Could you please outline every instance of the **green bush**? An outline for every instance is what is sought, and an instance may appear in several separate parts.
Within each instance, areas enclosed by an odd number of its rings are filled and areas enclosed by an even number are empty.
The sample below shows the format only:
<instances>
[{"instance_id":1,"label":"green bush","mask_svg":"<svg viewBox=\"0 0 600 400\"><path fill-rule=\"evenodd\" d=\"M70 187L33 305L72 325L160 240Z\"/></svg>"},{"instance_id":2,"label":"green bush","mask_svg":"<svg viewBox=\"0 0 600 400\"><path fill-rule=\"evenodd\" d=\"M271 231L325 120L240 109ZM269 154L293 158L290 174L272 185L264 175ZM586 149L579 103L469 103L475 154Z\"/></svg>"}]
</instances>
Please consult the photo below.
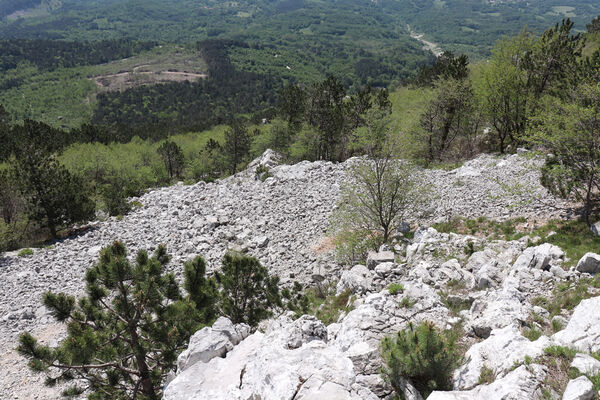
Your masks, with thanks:
<instances>
[{"instance_id":1,"label":"green bush","mask_svg":"<svg viewBox=\"0 0 600 400\"><path fill-rule=\"evenodd\" d=\"M29 248L25 248L25 249L20 250L18 254L19 257L29 256L34 254L34 252L33 250Z\"/></svg>"},{"instance_id":2,"label":"green bush","mask_svg":"<svg viewBox=\"0 0 600 400\"><path fill-rule=\"evenodd\" d=\"M260 165L256 167L255 172L255 178L263 182L268 178L272 176L268 167L263 165Z\"/></svg>"},{"instance_id":3,"label":"green bush","mask_svg":"<svg viewBox=\"0 0 600 400\"><path fill-rule=\"evenodd\" d=\"M404 286L401 284L396 283L392 283L388 288L388 290L391 295L395 295L404 291Z\"/></svg>"},{"instance_id":4,"label":"green bush","mask_svg":"<svg viewBox=\"0 0 600 400\"><path fill-rule=\"evenodd\" d=\"M457 347L455 334L438 330L431 322L424 322L416 326L410 322L407 328L399 332L393 337L385 337L381 343L381 352L385 365L382 370L382 377L392 385L398 396L403 397L404 382L408 378L425 399L433 390L452 390L451 378L453 371L459 364L462 358Z\"/></svg>"},{"instance_id":5,"label":"green bush","mask_svg":"<svg viewBox=\"0 0 600 400\"><path fill-rule=\"evenodd\" d=\"M495 381L496 375L495 371L485 365L484 364L480 371L480 375L478 380L478 384L489 384Z\"/></svg>"}]
</instances>

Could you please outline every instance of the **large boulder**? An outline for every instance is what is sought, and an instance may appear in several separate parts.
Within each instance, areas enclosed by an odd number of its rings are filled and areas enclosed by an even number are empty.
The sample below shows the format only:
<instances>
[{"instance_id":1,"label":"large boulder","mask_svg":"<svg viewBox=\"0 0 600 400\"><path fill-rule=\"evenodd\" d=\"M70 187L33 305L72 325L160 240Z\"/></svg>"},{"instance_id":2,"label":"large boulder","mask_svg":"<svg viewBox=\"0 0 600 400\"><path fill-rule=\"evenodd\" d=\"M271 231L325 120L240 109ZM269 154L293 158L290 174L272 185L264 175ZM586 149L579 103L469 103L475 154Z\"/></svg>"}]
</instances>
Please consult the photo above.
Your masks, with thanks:
<instances>
[{"instance_id":1,"label":"large boulder","mask_svg":"<svg viewBox=\"0 0 600 400\"><path fill-rule=\"evenodd\" d=\"M549 270L550 266L560 264L566 254L558 247L549 243L545 243L538 246L528 248L518 257L513 266L514 269L531 268Z\"/></svg>"},{"instance_id":2,"label":"large boulder","mask_svg":"<svg viewBox=\"0 0 600 400\"><path fill-rule=\"evenodd\" d=\"M205 327L194 334L190 339L189 345L187 349L179 355L177 365L179 371L183 371L198 362L206 363L216 357L222 357L236 345L250 334L250 327L245 324L238 324L234 325L230 320L224 317L219 317L212 327Z\"/></svg>"},{"instance_id":3,"label":"large boulder","mask_svg":"<svg viewBox=\"0 0 600 400\"><path fill-rule=\"evenodd\" d=\"M597 375L600 371L600 361L586 354L577 353L571 364L571 367L576 369L582 373L593 376Z\"/></svg>"},{"instance_id":4,"label":"large boulder","mask_svg":"<svg viewBox=\"0 0 600 400\"><path fill-rule=\"evenodd\" d=\"M595 297L583 301L576 307L566 327L552 336L552 339L562 345L574 348L580 351L588 353L594 352L600 350L600 297Z\"/></svg>"},{"instance_id":5,"label":"large boulder","mask_svg":"<svg viewBox=\"0 0 600 400\"><path fill-rule=\"evenodd\" d=\"M596 274L596 273L600 272L600 255L592 252L588 252L580 259L576 267L577 271L584 273Z\"/></svg>"},{"instance_id":6,"label":"large boulder","mask_svg":"<svg viewBox=\"0 0 600 400\"><path fill-rule=\"evenodd\" d=\"M507 285L500 290L493 291L487 295L476 299L473 303L468 313L468 320L465 326L466 330L471 332L476 336L484 339L488 337L493 329L502 328L515 323L524 323L530 315L532 308L530 304L526 301L523 293L510 285Z\"/></svg>"},{"instance_id":7,"label":"large boulder","mask_svg":"<svg viewBox=\"0 0 600 400\"><path fill-rule=\"evenodd\" d=\"M467 352L465 356L467 362L455 371L453 382L455 390L464 390L474 388L478 383L481 372L484 367L493 370L497 377L502 377L507 373L511 371L516 362L522 362L526 356L533 358L543 355L545 348L552 344L548 337L544 336L533 342L522 336L518 327L515 323L504 328L493 330L487 339L472 346Z\"/></svg>"},{"instance_id":8,"label":"large boulder","mask_svg":"<svg viewBox=\"0 0 600 400\"><path fill-rule=\"evenodd\" d=\"M586 376L581 376L577 378L569 381L565 390L563 394L562 400L590 400L594 398L594 385Z\"/></svg>"},{"instance_id":9,"label":"large boulder","mask_svg":"<svg viewBox=\"0 0 600 400\"><path fill-rule=\"evenodd\" d=\"M336 292L338 295L346 290L350 290L353 294L364 294L371 288L373 279L373 272L363 265L356 265L349 270L343 272L337 285Z\"/></svg>"},{"instance_id":10,"label":"large boulder","mask_svg":"<svg viewBox=\"0 0 600 400\"><path fill-rule=\"evenodd\" d=\"M395 254L391 251L382 251L376 252L370 251L367 256L367 265L368 269L372 270L378 265L384 263L391 262L395 262Z\"/></svg>"},{"instance_id":11,"label":"large boulder","mask_svg":"<svg viewBox=\"0 0 600 400\"><path fill-rule=\"evenodd\" d=\"M294 321L287 314L269 324L265 333L257 332L246 338L226 354L225 358L214 358L206 363L198 362L177 375L166 387L163 400L197 400L220 399L245 400L249 399L280 400L305 399L374 400L379 398L357 380L352 361L337 347L328 345L325 328L321 322L310 316L304 316Z\"/></svg>"},{"instance_id":12,"label":"large boulder","mask_svg":"<svg viewBox=\"0 0 600 400\"><path fill-rule=\"evenodd\" d=\"M540 393L546 373L541 365L532 364L528 366L522 365L502 378L496 380L492 383L488 385L480 385L468 391L449 391L447 392L435 391L426 400L480 400L487 399L520 400L541 398Z\"/></svg>"}]
</instances>

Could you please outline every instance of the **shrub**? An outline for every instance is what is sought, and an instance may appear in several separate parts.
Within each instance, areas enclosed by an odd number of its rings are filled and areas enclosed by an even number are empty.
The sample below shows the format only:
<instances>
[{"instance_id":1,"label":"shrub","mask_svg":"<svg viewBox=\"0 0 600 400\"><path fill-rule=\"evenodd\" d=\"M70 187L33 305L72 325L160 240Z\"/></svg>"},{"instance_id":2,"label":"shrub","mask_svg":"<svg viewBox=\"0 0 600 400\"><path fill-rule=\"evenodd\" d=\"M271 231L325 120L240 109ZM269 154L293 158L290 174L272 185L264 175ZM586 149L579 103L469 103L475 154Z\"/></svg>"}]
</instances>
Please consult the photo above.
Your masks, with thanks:
<instances>
[{"instance_id":1,"label":"shrub","mask_svg":"<svg viewBox=\"0 0 600 400\"><path fill-rule=\"evenodd\" d=\"M564 328L562 322L556 319L553 319L551 323L552 323L552 330L554 333L558 332Z\"/></svg>"},{"instance_id":2,"label":"shrub","mask_svg":"<svg viewBox=\"0 0 600 400\"><path fill-rule=\"evenodd\" d=\"M19 257L29 256L34 254L33 250L29 248L25 248L25 249L20 250L18 254Z\"/></svg>"},{"instance_id":3,"label":"shrub","mask_svg":"<svg viewBox=\"0 0 600 400\"><path fill-rule=\"evenodd\" d=\"M478 384L489 384L495 381L496 375L495 371L485 365L483 365L482 369L481 367L480 375L478 380Z\"/></svg>"},{"instance_id":4,"label":"shrub","mask_svg":"<svg viewBox=\"0 0 600 400\"><path fill-rule=\"evenodd\" d=\"M407 296L404 296L398 305L402 308L411 308L412 306L416 304L416 300L414 300Z\"/></svg>"},{"instance_id":5,"label":"shrub","mask_svg":"<svg viewBox=\"0 0 600 400\"><path fill-rule=\"evenodd\" d=\"M260 165L256 167L255 172L255 178L263 182L268 178L272 176L268 167L264 165Z\"/></svg>"},{"instance_id":6,"label":"shrub","mask_svg":"<svg viewBox=\"0 0 600 400\"><path fill-rule=\"evenodd\" d=\"M431 322L424 322L416 326L410 323L406 329L398 332L396 336L384 338L381 343L381 352L385 365L382 371L383 378L390 383L399 396L403 396L402 390L404 382L408 378L425 399L433 390L452 390L451 378L453 370L459 365L461 358L456 343L456 336L451 333L440 331Z\"/></svg>"},{"instance_id":7,"label":"shrub","mask_svg":"<svg viewBox=\"0 0 600 400\"><path fill-rule=\"evenodd\" d=\"M388 288L388 290L391 295L395 295L404 291L404 286L401 284L396 283L392 283Z\"/></svg>"},{"instance_id":8,"label":"shrub","mask_svg":"<svg viewBox=\"0 0 600 400\"><path fill-rule=\"evenodd\" d=\"M549 356L566 359L567 360L572 361L576 355L577 351L566 346L562 346L554 345L555 346L550 346L544 349L544 353Z\"/></svg>"},{"instance_id":9,"label":"shrub","mask_svg":"<svg viewBox=\"0 0 600 400\"><path fill-rule=\"evenodd\" d=\"M542 331L534 327L530 328L528 328L523 331L523 336L530 340L530 341L534 341L541 337L542 335Z\"/></svg>"}]
</instances>

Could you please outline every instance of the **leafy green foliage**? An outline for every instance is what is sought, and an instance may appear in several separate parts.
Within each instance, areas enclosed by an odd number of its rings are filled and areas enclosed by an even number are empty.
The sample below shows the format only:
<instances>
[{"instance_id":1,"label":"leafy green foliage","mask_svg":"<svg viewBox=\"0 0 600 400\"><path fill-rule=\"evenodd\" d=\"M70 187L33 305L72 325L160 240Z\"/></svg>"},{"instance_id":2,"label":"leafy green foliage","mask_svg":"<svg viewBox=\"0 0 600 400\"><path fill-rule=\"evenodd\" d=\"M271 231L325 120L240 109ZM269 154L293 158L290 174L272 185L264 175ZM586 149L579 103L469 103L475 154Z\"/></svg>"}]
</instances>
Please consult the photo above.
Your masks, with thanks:
<instances>
[{"instance_id":1,"label":"leafy green foliage","mask_svg":"<svg viewBox=\"0 0 600 400\"><path fill-rule=\"evenodd\" d=\"M572 92L567 102L557 99L550 100L536 117L531 140L541 145L553 154L547 161L542 171L541 183L555 194L567 198L571 196L584 203L583 214L586 222L590 223L589 216L600 200L597 189L600 185L600 175L595 165L600 155L600 145L597 140L597 136L600 129L600 83L582 84Z\"/></svg>"},{"instance_id":2,"label":"leafy green foliage","mask_svg":"<svg viewBox=\"0 0 600 400\"><path fill-rule=\"evenodd\" d=\"M19 257L23 257L27 256L32 255L34 254L33 250L29 248L25 248L25 249L20 250L18 254Z\"/></svg>"},{"instance_id":3,"label":"leafy green foliage","mask_svg":"<svg viewBox=\"0 0 600 400\"><path fill-rule=\"evenodd\" d=\"M549 356L562 358L567 360L570 362L573 360L577 352L577 351L571 348L563 346L554 345L548 347L544 349L544 353Z\"/></svg>"},{"instance_id":4,"label":"leafy green foliage","mask_svg":"<svg viewBox=\"0 0 600 400\"><path fill-rule=\"evenodd\" d=\"M461 359L456 344L456 338L451 333L440 331L431 323L424 322L416 326L410 322L407 328L399 332L395 336L384 338L381 343L381 352L385 365L382 371L383 378L390 383L398 396L403 396L404 381L409 379L423 397L427 397L433 390L451 390L452 386L451 379L453 371L459 364Z\"/></svg>"},{"instance_id":5,"label":"leafy green foliage","mask_svg":"<svg viewBox=\"0 0 600 400\"><path fill-rule=\"evenodd\" d=\"M202 257L198 256L193 259L184 263L184 289L188 292L190 300L194 302L196 309L201 314L201 320L209 323L214 320L216 315L217 293L216 283L214 279L206 278L206 262Z\"/></svg>"},{"instance_id":6,"label":"leafy green foliage","mask_svg":"<svg viewBox=\"0 0 600 400\"><path fill-rule=\"evenodd\" d=\"M523 330L523 336L530 340L530 341L534 341L541 337L543 333L541 333L543 332L535 327L530 327L532 328L527 328Z\"/></svg>"},{"instance_id":7,"label":"leafy green foliage","mask_svg":"<svg viewBox=\"0 0 600 400\"><path fill-rule=\"evenodd\" d=\"M448 78L436 80L434 90L434 97L421 115L420 124L421 129L417 131L415 139L422 142L423 153L419 155L430 163L434 161L442 161L449 158L463 158L468 157L474 153L474 140L476 136L479 123L479 114L474 110L473 95L470 80ZM454 155L447 154L452 150L458 154Z\"/></svg>"},{"instance_id":8,"label":"leafy green foliage","mask_svg":"<svg viewBox=\"0 0 600 400\"><path fill-rule=\"evenodd\" d=\"M18 351L29 359L31 368L48 374L47 384L80 379L87 383L93 397L99 399L110 399L137 396L146 399L159 399L164 378L174 367L178 353L185 347L190 336L199 326L201 322L193 302L183 299L173 274L163 272L169 259L164 246L160 246L151 258L145 251L138 252L134 265L128 259L125 247L119 241L102 250L98 263L86 272L87 295L76 301L74 297L61 293L46 292L43 301L57 320L68 324L68 335L55 349L40 344L28 332L21 335Z\"/></svg>"},{"instance_id":9,"label":"leafy green foliage","mask_svg":"<svg viewBox=\"0 0 600 400\"><path fill-rule=\"evenodd\" d=\"M4 72L13 69L26 62L36 66L40 70L53 70L57 68L66 68L78 66L101 64L111 61L130 57L142 51L148 50L155 46L152 42L138 42L122 39L91 42L72 42L49 40L36 40L14 39L13 40L0 40L0 71Z\"/></svg>"},{"instance_id":10,"label":"leafy green foliage","mask_svg":"<svg viewBox=\"0 0 600 400\"><path fill-rule=\"evenodd\" d=\"M271 315L271 309L278 306L282 307L282 301L278 286L279 280L278 276L269 276L268 271L256 258L233 253L229 253L224 256L221 271L215 272L215 278L219 288L219 308L221 313L229 318L235 323L246 323L252 326Z\"/></svg>"}]
</instances>

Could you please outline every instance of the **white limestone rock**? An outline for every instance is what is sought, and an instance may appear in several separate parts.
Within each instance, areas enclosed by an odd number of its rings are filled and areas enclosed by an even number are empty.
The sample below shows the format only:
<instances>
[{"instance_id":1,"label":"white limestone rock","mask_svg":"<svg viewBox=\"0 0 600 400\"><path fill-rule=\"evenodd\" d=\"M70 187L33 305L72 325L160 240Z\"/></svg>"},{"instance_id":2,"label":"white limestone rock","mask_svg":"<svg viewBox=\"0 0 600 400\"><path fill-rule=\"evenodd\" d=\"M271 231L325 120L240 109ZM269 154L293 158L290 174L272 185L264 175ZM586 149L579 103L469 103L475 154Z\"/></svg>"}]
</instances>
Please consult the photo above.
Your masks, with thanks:
<instances>
[{"instance_id":1,"label":"white limestone rock","mask_svg":"<svg viewBox=\"0 0 600 400\"><path fill-rule=\"evenodd\" d=\"M206 327L196 332L191 338L187 349L179 355L177 363L178 371L183 371L198 362L206 363L216 357L222 357L243 339L249 335L250 331L250 326L243 324L239 324L235 325L228 319L224 317L219 317L212 327Z\"/></svg>"},{"instance_id":2,"label":"white limestone rock","mask_svg":"<svg viewBox=\"0 0 600 400\"><path fill-rule=\"evenodd\" d=\"M476 400L491 399L514 400L535 399L542 398L539 395L544 378L546 374L542 366L535 364L531 364L527 366L522 365L502 378L496 380L492 383L488 385L481 385L467 391L450 391L446 392L438 391L434 391L426 400Z\"/></svg>"},{"instance_id":3,"label":"white limestone rock","mask_svg":"<svg viewBox=\"0 0 600 400\"><path fill-rule=\"evenodd\" d=\"M374 400L379 399L376 395L356 381L356 375L352 361L335 346L328 346L325 335L326 328L313 317L304 316L293 322L287 315L271 322L265 334L257 332L247 338L228 352L225 358L214 358L207 363L197 363L176 376L174 380L166 387L163 398L167 400L249 399L253 398L267 400L315 399L320 398L348 400L357 400L361 399Z\"/></svg>"},{"instance_id":4,"label":"white limestone rock","mask_svg":"<svg viewBox=\"0 0 600 400\"><path fill-rule=\"evenodd\" d=\"M367 256L367 265L368 269L372 270L378 265L383 263L394 262L396 257L392 251L382 251L376 252L370 251Z\"/></svg>"},{"instance_id":5,"label":"white limestone rock","mask_svg":"<svg viewBox=\"0 0 600 400\"><path fill-rule=\"evenodd\" d=\"M343 272L336 287L336 294L338 295L348 289L355 294L363 294L370 290L373 282L373 272L363 265L356 265L349 270Z\"/></svg>"},{"instance_id":6,"label":"white limestone rock","mask_svg":"<svg viewBox=\"0 0 600 400\"><path fill-rule=\"evenodd\" d=\"M514 363L523 361L527 355L533 359L543 354L545 348L552 344L548 337L544 336L533 342L522 336L518 327L515 323L504 328L493 330L488 338L483 341L472 346L467 352L465 356L467 362L455 371L454 375L453 384L455 390L465 390L473 388L477 385L483 366L493 370L497 377L502 377L513 368Z\"/></svg>"},{"instance_id":7,"label":"white limestone rock","mask_svg":"<svg viewBox=\"0 0 600 400\"><path fill-rule=\"evenodd\" d=\"M551 265L557 265L563 261L565 254L559 247L549 243L545 243L538 246L527 248L516 260L513 267L515 269L529 268L542 269L549 269Z\"/></svg>"},{"instance_id":8,"label":"white limestone rock","mask_svg":"<svg viewBox=\"0 0 600 400\"><path fill-rule=\"evenodd\" d=\"M583 300L575 309L566 327L552 336L552 339L562 345L574 348L580 351L588 353L594 352L600 350L600 297L595 297L589 299Z\"/></svg>"},{"instance_id":9,"label":"white limestone rock","mask_svg":"<svg viewBox=\"0 0 600 400\"><path fill-rule=\"evenodd\" d=\"M593 376L598 374L600 371L600 361L586 354L577 353L571 364L571 368L575 368L584 374Z\"/></svg>"},{"instance_id":10,"label":"white limestone rock","mask_svg":"<svg viewBox=\"0 0 600 400\"><path fill-rule=\"evenodd\" d=\"M569 381L565 390L563 394L562 400L589 400L593 399L594 395L594 388L592 382L588 378L584 376L579 377Z\"/></svg>"},{"instance_id":11,"label":"white limestone rock","mask_svg":"<svg viewBox=\"0 0 600 400\"><path fill-rule=\"evenodd\" d=\"M600 255L592 252L588 252L580 259L575 269L580 272L594 274L600 272Z\"/></svg>"}]
</instances>

